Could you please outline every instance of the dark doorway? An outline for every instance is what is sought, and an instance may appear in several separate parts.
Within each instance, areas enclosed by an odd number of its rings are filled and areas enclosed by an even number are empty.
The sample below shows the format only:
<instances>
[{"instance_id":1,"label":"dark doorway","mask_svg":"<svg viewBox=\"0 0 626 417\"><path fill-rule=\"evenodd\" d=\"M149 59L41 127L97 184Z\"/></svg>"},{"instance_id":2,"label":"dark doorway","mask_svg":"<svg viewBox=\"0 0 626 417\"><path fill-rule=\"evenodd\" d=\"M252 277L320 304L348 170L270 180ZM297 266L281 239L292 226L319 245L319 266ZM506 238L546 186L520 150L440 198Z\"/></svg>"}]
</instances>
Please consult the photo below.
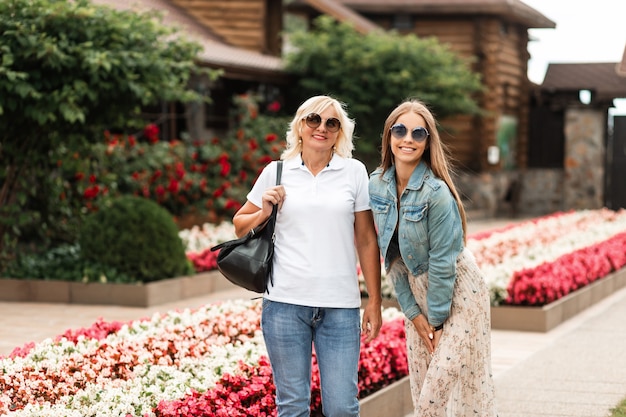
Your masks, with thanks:
<instances>
[{"instance_id":1,"label":"dark doorway","mask_svg":"<svg viewBox=\"0 0 626 417\"><path fill-rule=\"evenodd\" d=\"M528 153L528 161L527 163L529 168L563 168L565 155L564 110L553 110L547 107L537 106L530 109L529 126Z\"/></svg>"},{"instance_id":2,"label":"dark doorway","mask_svg":"<svg viewBox=\"0 0 626 417\"><path fill-rule=\"evenodd\" d=\"M607 181L606 206L611 209L626 208L626 116L614 116L614 126L612 138L607 147Z\"/></svg>"}]
</instances>

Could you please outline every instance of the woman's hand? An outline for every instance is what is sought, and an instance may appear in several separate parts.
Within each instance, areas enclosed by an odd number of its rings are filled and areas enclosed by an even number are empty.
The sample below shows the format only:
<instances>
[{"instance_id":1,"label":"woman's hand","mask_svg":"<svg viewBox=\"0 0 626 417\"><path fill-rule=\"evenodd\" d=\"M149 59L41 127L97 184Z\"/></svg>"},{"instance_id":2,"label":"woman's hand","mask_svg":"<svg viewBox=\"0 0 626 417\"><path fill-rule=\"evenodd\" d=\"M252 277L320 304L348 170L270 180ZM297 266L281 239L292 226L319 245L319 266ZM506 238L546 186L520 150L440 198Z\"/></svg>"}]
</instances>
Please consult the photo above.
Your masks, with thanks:
<instances>
[{"instance_id":1,"label":"woman's hand","mask_svg":"<svg viewBox=\"0 0 626 417\"><path fill-rule=\"evenodd\" d=\"M420 314L412 320L418 334L423 341L429 352L433 354L442 333L442 330L434 331L423 314Z\"/></svg>"},{"instance_id":2,"label":"woman's hand","mask_svg":"<svg viewBox=\"0 0 626 417\"><path fill-rule=\"evenodd\" d=\"M237 237L241 237L257 226L261 224L268 219L272 212L273 205L277 204L280 209L286 196L285 188L281 185L268 187L262 195L262 207L260 208L248 201L237 211L233 218L233 223Z\"/></svg>"},{"instance_id":3,"label":"woman's hand","mask_svg":"<svg viewBox=\"0 0 626 417\"><path fill-rule=\"evenodd\" d=\"M286 195L285 189L283 185L278 185L276 186L270 187L265 190L262 196L263 207L262 208L263 214L265 217L269 217L272 211L273 205L277 204L279 209L281 208Z\"/></svg>"},{"instance_id":4,"label":"woman's hand","mask_svg":"<svg viewBox=\"0 0 626 417\"><path fill-rule=\"evenodd\" d=\"M363 343L368 343L378 336L382 325L382 319L381 304L380 300L368 300L367 304L364 310L363 318L362 323L362 334L366 334L366 338Z\"/></svg>"}]
</instances>

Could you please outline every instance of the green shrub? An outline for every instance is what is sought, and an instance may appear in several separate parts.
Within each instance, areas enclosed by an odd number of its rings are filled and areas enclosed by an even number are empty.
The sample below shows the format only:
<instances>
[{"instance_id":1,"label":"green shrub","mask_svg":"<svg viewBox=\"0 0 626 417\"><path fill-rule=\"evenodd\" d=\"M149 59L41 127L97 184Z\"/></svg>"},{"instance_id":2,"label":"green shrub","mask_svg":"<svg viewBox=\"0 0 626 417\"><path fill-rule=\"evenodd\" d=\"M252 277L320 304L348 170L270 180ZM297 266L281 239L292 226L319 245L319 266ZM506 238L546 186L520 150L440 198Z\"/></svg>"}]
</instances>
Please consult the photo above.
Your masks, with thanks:
<instances>
[{"instance_id":1,"label":"green shrub","mask_svg":"<svg viewBox=\"0 0 626 417\"><path fill-rule=\"evenodd\" d=\"M119 272L113 267L102 265L97 262L82 259L80 248L77 244L69 245L65 244L45 252L20 256L9 265L3 275L8 278L21 279L58 280L62 281L114 283L130 283L136 281L131 277Z\"/></svg>"},{"instance_id":2,"label":"green shrub","mask_svg":"<svg viewBox=\"0 0 626 417\"><path fill-rule=\"evenodd\" d=\"M112 267L141 281L147 282L194 273L193 269L185 254L183 244L178 234L178 229L169 212L151 200L132 196L124 196L112 200L98 211L86 217L80 232L79 241L83 257Z\"/></svg>"},{"instance_id":3,"label":"green shrub","mask_svg":"<svg viewBox=\"0 0 626 417\"><path fill-rule=\"evenodd\" d=\"M482 88L479 74L472 71L469 60L460 56L447 45L433 38L422 38L412 34L403 35L395 31L384 32L374 31L364 35L358 33L349 23L339 23L329 16L323 15L316 19L310 31L297 31L289 36L293 48L285 57L287 71L297 79L297 86L286 92L298 103L315 94L330 94L348 104L349 114L357 121L355 133L357 138L355 156L365 162L372 169L378 165L381 129L389 112L404 99L411 97L422 99L431 106L439 119L458 114L479 114L481 110L474 97Z\"/></svg>"}]
</instances>

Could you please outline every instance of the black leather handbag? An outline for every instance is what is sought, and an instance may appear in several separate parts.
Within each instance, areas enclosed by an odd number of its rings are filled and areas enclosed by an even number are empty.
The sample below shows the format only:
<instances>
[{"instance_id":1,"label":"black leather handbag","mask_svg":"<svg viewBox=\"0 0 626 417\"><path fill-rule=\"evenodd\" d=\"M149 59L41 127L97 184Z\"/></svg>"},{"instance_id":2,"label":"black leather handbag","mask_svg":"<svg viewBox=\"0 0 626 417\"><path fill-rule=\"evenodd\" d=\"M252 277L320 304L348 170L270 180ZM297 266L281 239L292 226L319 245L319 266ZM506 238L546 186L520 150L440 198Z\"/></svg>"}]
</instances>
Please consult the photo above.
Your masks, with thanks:
<instances>
[{"instance_id":1,"label":"black leather handbag","mask_svg":"<svg viewBox=\"0 0 626 417\"><path fill-rule=\"evenodd\" d=\"M231 282L248 290L258 293L263 293L267 290L268 281L272 283L271 279L272 261L274 250L274 234L277 211L277 205L273 205L272 213L266 221L253 229L241 238L221 243L211 248L211 251L219 250L217 258L217 265L220 272ZM282 169L282 161L277 161L277 172L276 185L280 185Z\"/></svg>"}]
</instances>

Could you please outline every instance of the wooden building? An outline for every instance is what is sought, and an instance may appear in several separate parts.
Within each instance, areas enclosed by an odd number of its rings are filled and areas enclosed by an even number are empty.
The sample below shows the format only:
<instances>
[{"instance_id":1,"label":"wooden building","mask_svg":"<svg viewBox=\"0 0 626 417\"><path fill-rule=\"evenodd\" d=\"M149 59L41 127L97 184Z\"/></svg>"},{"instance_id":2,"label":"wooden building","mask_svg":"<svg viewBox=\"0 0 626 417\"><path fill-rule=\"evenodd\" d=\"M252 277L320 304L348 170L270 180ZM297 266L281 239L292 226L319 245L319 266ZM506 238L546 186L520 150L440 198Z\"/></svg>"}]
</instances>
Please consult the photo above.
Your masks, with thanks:
<instances>
[{"instance_id":1,"label":"wooden building","mask_svg":"<svg viewBox=\"0 0 626 417\"><path fill-rule=\"evenodd\" d=\"M257 52L263 54L280 57L282 51L280 34L283 27L282 10L282 0L171 0L172 3L184 10L204 27L208 28L226 44L236 47Z\"/></svg>"},{"instance_id":2,"label":"wooden building","mask_svg":"<svg viewBox=\"0 0 626 417\"><path fill-rule=\"evenodd\" d=\"M215 83L203 78L197 78L192 81L194 89L209 94L213 102L209 105L193 104L185 106L175 103L163 103L159 108L149 109L147 117L152 117L160 125L163 139L180 138L181 132L188 132L192 138L210 137L222 133L228 129L228 112L232 105L232 96L250 91L262 91L269 99L290 81L283 69L281 32L283 17L282 0L91 0L96 4L112 7L121 10L132 10L140 12L155 11L162 13L164 25L171 26L179 30L179 35L200 44L202 48L198 58L198 65L223 71L221 77Z\"/></svg>"},{"instance_id":3,"label":"wooden building","mask_svg":"<svg viewBox=\"0 0 626 417\"><path fill-rule=\"evenodd\" d=\"M471 62L471 68L480 74L485 88L485 92L475 99L486 112L486 116L458 117L444 121L448 129L443 138L452 148L463 169L475 172L488 172L521 167L526 163L528 124L528 102L530 83L527 77L527 64L529 57L527 49L529 28L555 28L555 23L519 0L384 0L296 0L288 5L288 11L305 16L310 21L322 13L329 14L340 21L352 21L343 9L348 8L384 30L395 30L401 33L413 33L420 37L434 37ZM373 29L355 24L356 29L365 32ZM497 153L499 157L495 163Z\"/></svg>"}]
</instances>

